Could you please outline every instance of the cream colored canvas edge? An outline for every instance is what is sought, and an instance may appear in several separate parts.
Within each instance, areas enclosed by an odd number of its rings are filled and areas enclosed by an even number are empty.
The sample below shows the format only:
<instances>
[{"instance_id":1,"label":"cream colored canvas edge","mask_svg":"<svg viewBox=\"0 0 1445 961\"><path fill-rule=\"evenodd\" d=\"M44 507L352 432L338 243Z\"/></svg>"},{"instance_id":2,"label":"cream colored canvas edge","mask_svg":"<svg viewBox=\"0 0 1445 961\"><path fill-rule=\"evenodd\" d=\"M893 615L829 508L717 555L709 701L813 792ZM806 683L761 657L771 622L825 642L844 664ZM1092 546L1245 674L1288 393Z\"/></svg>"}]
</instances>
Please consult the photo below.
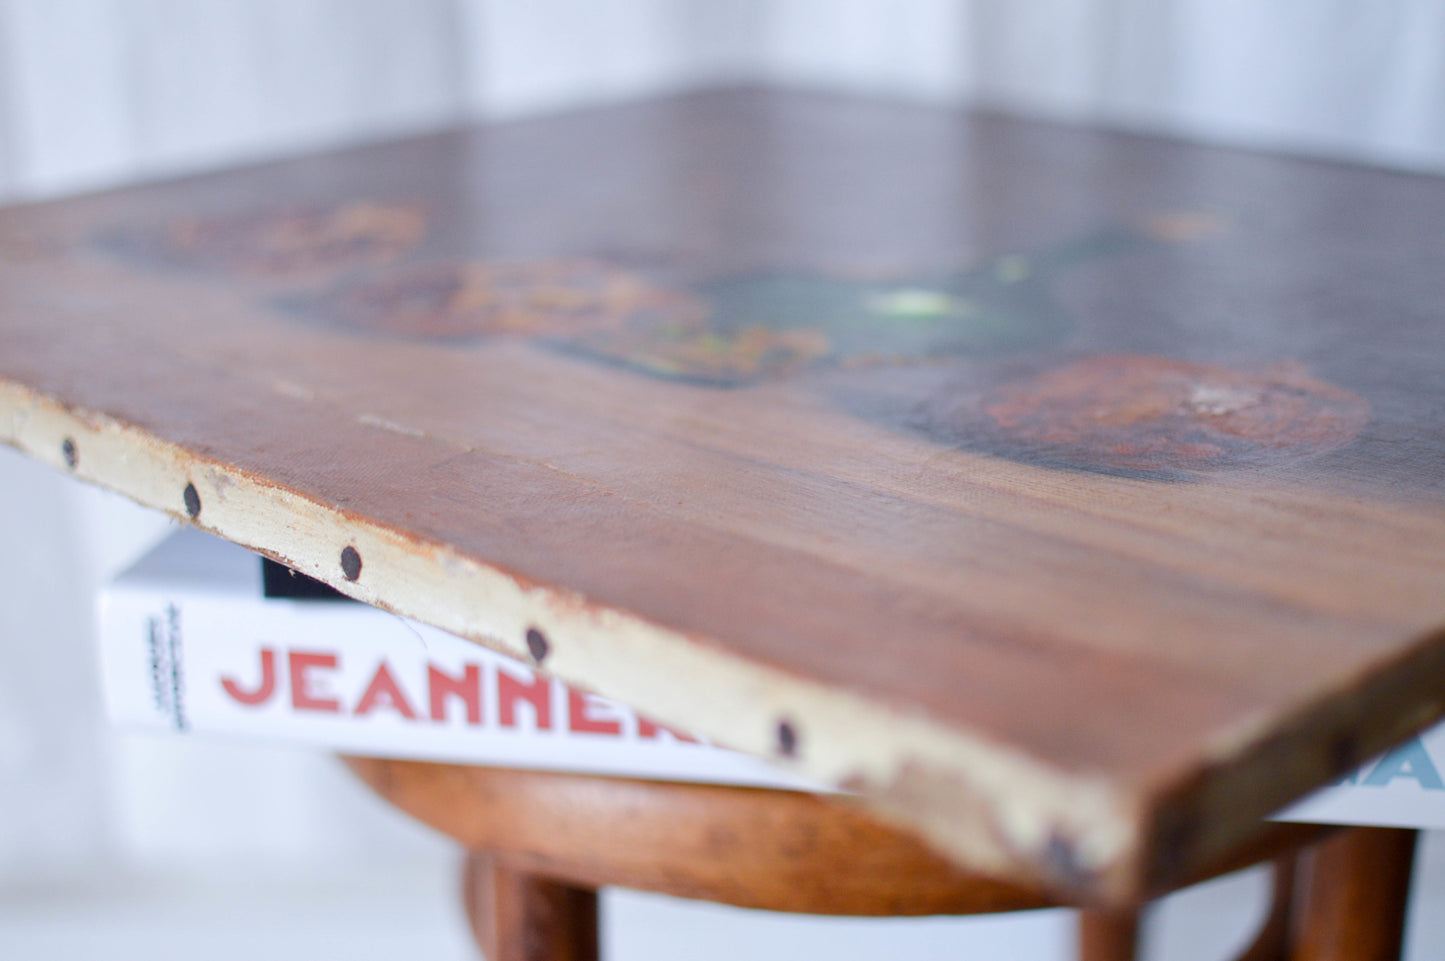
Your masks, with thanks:
<instances>
[{"instance_id":1,"label":"cream colored canvas edge","mask_svg":"<svg viewBox=\"0 0 1445 961\"><path fill-rule=\"evenodd\" d=\"M1124 901L1139 896L1143 830L1140 800L1123 795L1103 780L1057 771L1013 749L881 704L730 655L717 647L554 587L532 584L442 544L425 542L191 452L106 416L75 409L15 383L0 382L0 440L77 478L100 485L271 557L353 596L522 659L531 659L526 637L531 630L546 638L545 670L740 750L771 759L823 784L844 786L876 801L888 818L904 822L966 868L1066 889L1084 889L1089 898ZM350 580L340 557L349 546L359 555L360 575ZM705 684L677 684L679 677L706 678Z\"/></svg>"}]
</instances>

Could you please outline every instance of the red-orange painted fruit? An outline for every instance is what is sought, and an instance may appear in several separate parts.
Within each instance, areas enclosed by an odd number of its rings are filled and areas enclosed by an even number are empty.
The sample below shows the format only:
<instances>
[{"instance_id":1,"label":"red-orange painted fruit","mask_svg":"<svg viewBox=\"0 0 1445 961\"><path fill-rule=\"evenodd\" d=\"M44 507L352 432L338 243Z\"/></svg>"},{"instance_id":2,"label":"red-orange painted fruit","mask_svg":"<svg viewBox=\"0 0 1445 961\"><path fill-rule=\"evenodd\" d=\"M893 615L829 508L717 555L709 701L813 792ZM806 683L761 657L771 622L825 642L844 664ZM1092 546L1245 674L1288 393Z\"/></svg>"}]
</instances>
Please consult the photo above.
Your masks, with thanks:
<instances>
[{"instance_id":1,"label":"red-orange painted fruit","mask_svg":"<svg viewBox=\"0 0 1445 961\"><path fill-rule=\"evenodd\" d=\"M1247 466L1324 452L1349 443L1369 421L1370 407L1359 395L1311 376L1301 364L1286 362L1258 370L1237 369L1154 356L1114 355L1089 357L1009 377L980 389L948 388L930 401L926 415L933 432L1009 455L1057 465L1110 471L1160 473Z\"/></svg>"}]
</instances>

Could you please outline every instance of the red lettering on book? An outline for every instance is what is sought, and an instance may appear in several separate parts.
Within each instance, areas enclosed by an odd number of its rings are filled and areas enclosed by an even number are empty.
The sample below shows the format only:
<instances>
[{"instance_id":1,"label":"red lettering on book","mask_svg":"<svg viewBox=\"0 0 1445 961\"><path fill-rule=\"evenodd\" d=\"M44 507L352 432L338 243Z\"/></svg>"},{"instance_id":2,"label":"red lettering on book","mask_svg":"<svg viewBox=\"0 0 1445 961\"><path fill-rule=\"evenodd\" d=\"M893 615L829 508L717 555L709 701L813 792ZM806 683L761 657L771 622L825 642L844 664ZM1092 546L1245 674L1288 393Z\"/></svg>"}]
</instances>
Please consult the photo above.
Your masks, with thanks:
<instances>
[{"instance_id":1,"label":"red lettering on book","mask_svg":"<svg viewBox=\"0 0 1445 961\"><path fill-rule=\"evenodd\" d=\"M338 700L321 696L313 686L316 680L312 672L323 669L334 670L337 666L338 660L335 655L296 651L291 651L288 656L291 684L292 702L294 709L327 712L339 712L340 706Z\"/></svg>"},{"instance_id":2,"label":"red lettering on book","mask_svg":"<svg viewBox=\"0 0 1445 961\"><path fill-rule=\"evenodd\" d=\"M699 743L696 738L666 726L658 724L643 717L639 716L637 720L639 738L657 738L660 733L664 733L679 741L690 743Z\"/></svg>"},{"instance_id":3,"label":"red lettering on book","mask_svg":"<svg viewBox=\"0 0 1445 961\"><path fill-rule=\"evenodd\" d=\"M271 648L262 648L260 653L261 679L257 689L250 691L244 690L236 680L227 676L221 677L221 684L226 693L241 704L250 707L259 706L269 700L273 694L276 686L275 653Z\"/></svg>"},{"instance_id":4,"label":"red lettering on book","mask_svg":"<svg viewBox=\"0 0 1445 961\"><path fill-rule=\"evenodd\" d=\"M384 659L379 665L371 681L363 694L354 711L355 716L365 715L380 707L386 707L392 709L408 720L416 720L416 714L389 669L388 663Z\"/></svg>"},{"instance_id":5,"label":"red lettering on book","mask_svg":"<svg viewBox=\"0 0 1445 961\"><path fill-rule=\"evenodd\" d=\"M459 677L449 676L429 663L428 668L428 683L431 719L440 722L446 722L446 698L458 697L465 703L467 723L474 726L481 724L480 667L475 664L466 665L463 675Z\"/></svg>"},{"instance_id":6,"label":"red lettering on book","mask_svg":"<svg viewBox=\"0 0 1445 961\"><path fill-rule=\"evenodd\" d=\"M621 736L621 724L617 719L599 719L592 715L593 708L607 706L601 699L568 687L569 728L572 732Z\"/></svg>"},{"instance_id":7,"label":"red lettering on book","mask_svg":"<svg viewBox=\"0 0 1445 961\"><path fill-rule=\"evenodd\" d=\"M551 688L550 679L540 674L535 675L529 685L512 676L505 670L499 670L497 674L499 721L501 727L516 727L516 708L519 701L529 703L535 711L536 726L537 730L550 730L552 725L551 710Z\"/></svg>"}]
</instances>

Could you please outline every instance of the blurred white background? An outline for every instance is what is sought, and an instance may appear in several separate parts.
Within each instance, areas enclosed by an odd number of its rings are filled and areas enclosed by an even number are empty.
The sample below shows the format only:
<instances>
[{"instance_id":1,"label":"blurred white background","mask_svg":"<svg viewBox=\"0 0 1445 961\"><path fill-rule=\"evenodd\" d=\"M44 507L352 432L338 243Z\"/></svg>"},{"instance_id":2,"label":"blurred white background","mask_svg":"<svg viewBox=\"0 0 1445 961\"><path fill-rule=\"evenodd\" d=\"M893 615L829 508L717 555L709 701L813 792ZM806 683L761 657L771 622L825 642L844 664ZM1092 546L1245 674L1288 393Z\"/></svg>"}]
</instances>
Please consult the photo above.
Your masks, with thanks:
<instances>
[{"instance_id":1,"label":"blurred white background","mask_svg":"<svg viewBox=\"0 0 1445 961\"><path fill-rule=\"evenodd\" d=\"M23 201L481 119L504 118L713 83L767 81L940 101L982 102L1035 113L1435 171L1445 170L1445 0L974 0L0 0L0 199ZM324 757L255 745L157 740L109 732L99 718L89 609L96 586L166 531L165 520L0 451L0 958L473 956L454 901L455 854L447 844L386 811ZM638 896L611 897L607 944L613 958L777 956L1065 958L1070 921L1061 912L1008 920L860 923L750 917ZM1162 958L1219 958L1246 933L1259 880L1250 878L1190 895L1150 931ZM1414 961L1445 957L1440 839L1432 835L1410 949Z\"/></svg>"}]
</instances>

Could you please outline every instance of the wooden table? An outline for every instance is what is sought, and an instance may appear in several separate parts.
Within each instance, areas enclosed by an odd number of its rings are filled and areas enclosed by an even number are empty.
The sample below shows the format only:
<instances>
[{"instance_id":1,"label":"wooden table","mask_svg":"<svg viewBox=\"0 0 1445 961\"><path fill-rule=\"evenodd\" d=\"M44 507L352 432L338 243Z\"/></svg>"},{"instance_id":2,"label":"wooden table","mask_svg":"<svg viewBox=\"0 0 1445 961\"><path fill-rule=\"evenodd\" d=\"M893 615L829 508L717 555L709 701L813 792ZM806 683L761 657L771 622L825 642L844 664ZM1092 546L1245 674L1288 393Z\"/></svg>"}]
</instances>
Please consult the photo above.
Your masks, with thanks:
<instances>
[{"instance_id":1,"label":"wooden table","mask_svg":"<svg viewBox=\"0 0 1445 961\"><path fill-rule=\"evenodd\" d=\"M534 661L560 676L852 792L956 861L1080 900L1124 904L1164 890L1249 841L1263 815L1445 714L1445 185L1435 179L894 103L746 91L707 93L434 136L8 211L0 215L0 438L37 457L277 558L352 595Z\"/></svg>"}]
</instances>

